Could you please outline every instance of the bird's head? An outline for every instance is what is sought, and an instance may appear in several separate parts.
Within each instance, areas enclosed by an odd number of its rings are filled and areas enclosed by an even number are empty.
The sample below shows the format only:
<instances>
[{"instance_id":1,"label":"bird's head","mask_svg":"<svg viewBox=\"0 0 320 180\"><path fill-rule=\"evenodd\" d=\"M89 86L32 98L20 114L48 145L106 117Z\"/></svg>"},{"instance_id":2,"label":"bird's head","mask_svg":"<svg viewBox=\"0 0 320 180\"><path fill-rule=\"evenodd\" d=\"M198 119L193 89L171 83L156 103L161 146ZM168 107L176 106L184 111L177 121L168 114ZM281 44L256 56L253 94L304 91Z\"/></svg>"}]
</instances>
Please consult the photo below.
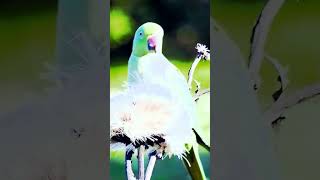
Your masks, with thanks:
<instances>
[{"instance_id":1,"label":"bird's head","mask_svg":"<svg viewBox=\"0 0 320 180\"><path fill-rule=\"evenodd\" d=\"M162 44L164 32L161 26L155 23L151 22L147 22L139 27L135 33L134 39L133 42L133 46L132 51L133 55L138 56L136 57L141 57L148 54L149 53L162 53Z\"/></svg>"}]
</instances>

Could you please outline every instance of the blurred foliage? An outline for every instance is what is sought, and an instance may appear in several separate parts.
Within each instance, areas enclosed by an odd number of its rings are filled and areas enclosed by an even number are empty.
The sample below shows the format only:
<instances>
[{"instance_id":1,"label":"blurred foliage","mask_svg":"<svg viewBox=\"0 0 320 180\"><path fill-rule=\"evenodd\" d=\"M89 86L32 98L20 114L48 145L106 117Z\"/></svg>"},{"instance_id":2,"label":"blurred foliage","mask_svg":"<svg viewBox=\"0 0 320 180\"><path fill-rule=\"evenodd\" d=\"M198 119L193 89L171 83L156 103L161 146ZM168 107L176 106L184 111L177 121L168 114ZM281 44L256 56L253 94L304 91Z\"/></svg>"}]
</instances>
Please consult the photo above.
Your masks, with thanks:
<instances>
[{"instance_id":1,"label":"blurred foliage","mask_svg":"<svg viewBox=\"0 0 320 180\"><path fill-rule=\"evenodd\" d=\"M110 38L111 42L109 43L113 46L116 46L117 44L122 43L123 40L128 40L128 36L132 34L133 29L132 28L132 21L128 15L122 10L120 9L115 8L110 11Z\"/></svg>"},{"instance_id":2,"label":"blurred foliage","mask_svg":"<svg viewBox=\"0 0 320 180\"><path fill-rule=\"evenodd\" d=\"M2 2L1 0L0 11L0 16L1 18L6 17L10 17L19 16L24 15L22 16L34 14L36 12L45 12L57 10L57 8L58 0L44 0L46 1L40 0L30 0L26 1L20 0L3 0Z\"/></svg>"},{"instance_id":3,"label":"blurred foliage","mask_svg":"<svg viewBox=\"0 0 320 180\"><path fill-rule=\"evenodd\" d=\"M44 71L44 64L53 60L55 49L56 17L54 12L50 11L46 12L39 12L29 13L28 15L12 16L7 17L3 16L0 17L0 27L1 31L0 36L1 41L0 48L0 82L11 83L16 81L25 82L24 87L32 87L36 86L30 81L40 83L39 72Z\"/></svg>"}]
</instances>

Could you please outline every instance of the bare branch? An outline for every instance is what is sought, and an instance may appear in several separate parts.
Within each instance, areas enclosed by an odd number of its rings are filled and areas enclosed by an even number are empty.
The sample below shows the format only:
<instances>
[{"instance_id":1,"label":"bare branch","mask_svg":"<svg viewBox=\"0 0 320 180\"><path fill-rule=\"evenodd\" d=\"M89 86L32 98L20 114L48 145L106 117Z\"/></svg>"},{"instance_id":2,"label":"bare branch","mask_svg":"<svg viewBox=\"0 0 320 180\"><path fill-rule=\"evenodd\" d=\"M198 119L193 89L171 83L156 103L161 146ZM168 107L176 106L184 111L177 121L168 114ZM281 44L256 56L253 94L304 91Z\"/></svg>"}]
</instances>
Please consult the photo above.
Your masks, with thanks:
<instances>
[{"instance_id":1,"label":"bare branch","mask_svg":"<svg viewBox=\"0 0 320 180\"><path fill-rule=\"evenodd\" d=\"M144 158L145 146L143 145L141 145L138 150L138 167L139 175L138 179L140 180L144 180Z\"/></svg>"},{"instance_id":2,"label":"bare branch","mask_svg":"<svg viewBox=\"0 0 320 180\"><path fill-rule=\"evenodd\" d=\"M199 82L196 80L193 81L196 83L196 88L195 93L193 97L194 101L197 102L201 96L206 94L209 93L210 93L210 89L209 88L204 90L200 91L201 87Z\"/></svg>"},{"instance_id":3,"label":"bare branch","mask_svg":"<svg viewBox=\"0 0 320 180\"><path fill-rule=\"evenodd\" d=\"M198 55L195 59L191 67L188 72L188 81L189 89L191 89L192 85L192 83L194 72L197 66L201 59L201 56Z\"/></svg>"},{"instance_id":4,"label":"bare branch","mask_svg":"<svg viewBox=\"0 0 320 180\"><path fill-rule=\"evenodd\" d=\"M277 59L270 57L272 56L265 55L266 59L270 61L273 66L274 66L278 73L278 81L280 82L280 86L279 90L275 91L275 92L272 96L275 102L276 101L277 101L279 97L280 97L283 92L287 87L289 83L289 81L287 77L288 69L288 67L282 67L282 66L277 60Z\"/></svg>"},{"instance_id":5,"label":"bare branch","mask_svg":"<svg viewBox=\"0 0 320 180\"><path fill-rule=\"evenodd\" d=\"M302 103L315 97L319 95L320 95L320 84L315 84L306 87L293 93L289 95L284 95L286 94L281 95L277 101L273 104L269 110L264 113L263 118L271 123L280 118L284 111L293 106Z\"/></svg>"},{"instance_id":6,"label":"bare branch","mask_svg":"<svg viewBox=\"0 0 320 180\"><path fill-rule=\"evenodd\" d=\"M206 94L210 93L210 89L208 88L209 89L205 89L197 92L193 97L195 102L197 102L201 96Z\"/></svg>"},{"instance_id":7,"label":"bare branch","mask_svg":"<svg viewBox=\"0 0 320 180\"><path fill-rule=\"evenodd\" d=\"M286 0L269 0L266 4L259 16L251 34L251 45L249 59L249 71L253 82L253 86L256 91L259 88L261 83L261 79L259 75L260 69L264 55L264 49L266 41L268 34L269 31L274 18L285 1Z\"/></svg>"},{"instance_id":8,"label":"bare branch","mask_svg":"<svg viewBox=\"0 0 320 180\"><path fill-rule=\"evenodd\" d=\"M288 69L288 67L282 67L282 66L278 61L278 60L268 55L265 55L265 56L273 65L276 69L280 77L280 81L281 85L283 88L284 89L286 89L289 83L289 81L287 77Z\"/></svg>"},{"instance_id":9,"label":"bare branch","mask_svg":"<svg viewBox=\"0 0 320 180\"><path fill-rule=\"evenodd\" d=\"M136 179L133 172L132 167L132 162L131 158L132 160L133 151L131 150L127 150L126 152L125 159L125 163L126 175L126 179L129 180L136 180Z\"/></svg>"},{"instance_id":10,"label":"bare branch","mask_svg":"<svg viewBox=\"0 0 320 180\"><path fill-rule=\"evenodd\" d=\"M200 83L196 80L193 81L196 83L196 88L195 93L199 93L198 92L201 88Z\"/></svg>"}]
</instances>

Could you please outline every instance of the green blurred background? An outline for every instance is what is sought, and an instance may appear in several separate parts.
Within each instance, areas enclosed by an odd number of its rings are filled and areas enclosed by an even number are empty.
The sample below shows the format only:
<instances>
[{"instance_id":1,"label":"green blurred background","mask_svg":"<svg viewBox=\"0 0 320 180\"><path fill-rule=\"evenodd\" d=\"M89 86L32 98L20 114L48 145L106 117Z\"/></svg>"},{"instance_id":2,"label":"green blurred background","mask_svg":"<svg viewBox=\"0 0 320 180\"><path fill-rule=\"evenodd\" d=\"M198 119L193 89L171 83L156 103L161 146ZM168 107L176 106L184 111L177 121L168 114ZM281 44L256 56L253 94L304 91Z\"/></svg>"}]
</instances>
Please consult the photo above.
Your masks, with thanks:
<instances>
[{"instance_id":1,"label":"green blurred background","mask_svg":"<svg viewBox=\"0 0 320 180\"><path fill-rule=\"evenodd\" d=\"M1 2L0 9L0 93L0 106L2 111L14 110L19 102L22 102L26 95L32 92L42 92L44 87L47 85L47 82L41 79L39 74L45 71L44 64L53 62L55 54L56 30L57 0L50 0L46 1L36 0L29 1L13 0L6 0Z\"/></svg>"},{"instance_id":2,"label":"green blurred background","mask_svg":"<svg viewBox=\"0 0 320 180\"><path fill-rule=\"evenodd\" d=\"M17 103L22 101L26 93L33 92L40 92L48 84L39 78L39 74L45 70L43 63L53 63L55 58L57 0L42 1L38 0L25 1L17 0L1 1L0 12L0 92L1 98L0 107L4 110L14 108ZM172 1L149 1L145 4L140 1L113 1L111 17L123 19L124 24L128 24L127 28L119 27L110 31L118 32L112 35L111 47L112 67L110 71L112 89L118 90L126 76L126 64L130 53L132 34L139 25L150 20L160 23L165 28L164 52L185 74L194 57L194 47L196 42L209 43L207 25L197 30L207 22L201 21L207 18L194 16L198 13L207 13L201 8L208 8L208 5L200 5L203 1L196 1L197 5L170 0ZM320 81L320 62L319 58L320 54L319 48L320 36L320 2L316 0L288 0L283 6L275 20L270 31L266 48L268 54L278 59L281 64L289 67L290 91L308 84ZM289 112L288 120L278 129L274 129L274 142L284 179L292 180L309 179L318 179L318 167L320 147L318 142L319 132L318 128L319 122L317 118L311 118L319 115L318 110L318 101L312 101ZM266 0L215 0L211 3L212 13L215 19L238 45L246 58L249 53L249 43L251 30ZM271 102L270 94L278 85L275 80L276 73L270 64L264 62L262 72L264 84L259 94L262 104L267 105ZM176 158L172 160L165 160L157 165L155 171L155 179L166 178L168 174L174 175L169 179L186 177L186 172ZM117 158L112 158L112 179L116 179L124 174L123 169L122 154ZM198 78L204 86L209 86L208 63L201 63L201 67L197 73ZM204 152L202 158L208 173L209 158ZM200 103L204 106L208 103L208 98L204 98ZM174 13L169 13L165 7L174 9ZM176 19L187 18L183 21L176 24ZM200 21L198 24L187 24L187 23ZM159 3L154 7L152 3ZM190 38L182 38L190 35ZM169 24L171 20L175 22Z\"/></svg>"}]
</instances>

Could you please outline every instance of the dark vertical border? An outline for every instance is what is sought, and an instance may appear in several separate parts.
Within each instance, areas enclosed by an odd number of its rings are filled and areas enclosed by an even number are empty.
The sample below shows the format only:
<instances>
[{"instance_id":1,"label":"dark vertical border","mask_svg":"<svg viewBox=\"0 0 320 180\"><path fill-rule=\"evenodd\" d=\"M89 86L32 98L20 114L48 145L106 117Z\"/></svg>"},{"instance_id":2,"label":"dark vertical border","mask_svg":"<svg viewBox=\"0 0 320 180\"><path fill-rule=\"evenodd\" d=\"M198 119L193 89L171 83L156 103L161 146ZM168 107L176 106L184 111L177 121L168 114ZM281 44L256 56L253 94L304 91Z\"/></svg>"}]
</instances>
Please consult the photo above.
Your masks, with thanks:
<instances>
[{"instance_id":1,"label":"dark vertical border","mask_svg":"<svg viewBox=\"0 0 320 180\"><path fill-rule=\"evenodd\" d=\"M107 86L106 90L107 100L107 119L108 117L107 126L107 137L105 138L109 137L110 131L110 90L110 0L107 0L107 11L106 9L107 17L107 26L106 33L107 31L106 42L106 58L107 56L106 63L106 67L107 71L106 76L107 80L106 81ZM107 152L106 168L107 166L106 173L109 180L110 177L110 142L108 138L107 143Z\"/></svg>"},{"instance_id":2,"label":"dark vertical border","mask_svg":"<svg viewBox=\"0 0 320 180\"><path fill-rule=\"evenodd\" d=\"M213 77L213 73L212 73L215 59L214 58L214 54L215 52L213 48L214 47L213 34L213 30L214 26L213 21L213 10L212 5L213 1L211 0L210 1L210 20L209 18L210 24L210 91L211 89L210 94L210 179L215 179L214 176L214 148L215 150L214 145L213 139L214 135L213 131L214 127L213 111L214 113L213 106L213 95L215 91L215 89Z\"/></svg>"},{"instance_id":3,"label":"dark vertical border","mask_svg":"<svg viewBox=\"0 0 320 180\"><path fill-rule=\"evenodd\" d=\"M214 146L213 139L214 135L213 130L214 126L213 125L214 120L213 117L213 94L215 90L213 78L212 79L213 71L213 61L215 60L214 58L213 39L213 23L212 10L212 6L211 4L213 3L212 0L210 0L210 19L209 18L210 24L210 179L215 179L213 175L214 175L214 153Z\"/></svg>"}]
</instances>

